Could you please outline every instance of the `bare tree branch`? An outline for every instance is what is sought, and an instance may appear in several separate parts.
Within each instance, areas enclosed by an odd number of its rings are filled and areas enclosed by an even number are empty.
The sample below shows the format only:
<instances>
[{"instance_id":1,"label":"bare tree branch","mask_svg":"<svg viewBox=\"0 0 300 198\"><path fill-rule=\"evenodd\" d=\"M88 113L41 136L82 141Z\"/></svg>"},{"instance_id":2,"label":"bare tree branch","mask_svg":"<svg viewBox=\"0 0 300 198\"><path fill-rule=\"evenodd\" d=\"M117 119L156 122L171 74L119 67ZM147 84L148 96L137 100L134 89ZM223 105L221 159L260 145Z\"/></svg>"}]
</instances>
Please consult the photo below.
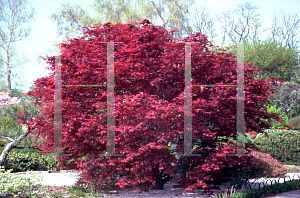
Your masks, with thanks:
<instances>
[{"instance_id":1,"label":"bare tree branch","mask_svg":"<svg viewBox=\"0 0 300 198\"><path fill-rule=\"evenodd\" d=\"M217 36L216 31L214 28L214 23L212 19L211 19L207 13L205 13L205 4L202 8L201 14L198 10L196 6L195 12L196 18L196 23L194 23L195 29L196 27L196 32L200 32L205 35L216 36Z\"/></svg>"},{"instance_id":2,"label":"bare tree branch","mask_svg":"<svg viewBox=\"0 0 300 198\"><path fill-rule=\"evenodd\" d=\"M231 11L222 12L221 15L217 16L218 19L223 30L223 40L222 47L224 44L226 35L231 39L229 40L235 44L239 42L249 40L250 37L251 39L250 33L251 31L252 36L252 40L258 38L258 28L262 26L259 22L258 16L260 16L260 14L254 14L255 10L259 9L258 8L254 6L252 6L250 2L246 3L237 7L240 9L234 9L235 13L235 15L231 14L233 12ZM237 18L238 22L235 22ZM254 31L251 30L253 29Z\"/></svg>"}]
</instances>

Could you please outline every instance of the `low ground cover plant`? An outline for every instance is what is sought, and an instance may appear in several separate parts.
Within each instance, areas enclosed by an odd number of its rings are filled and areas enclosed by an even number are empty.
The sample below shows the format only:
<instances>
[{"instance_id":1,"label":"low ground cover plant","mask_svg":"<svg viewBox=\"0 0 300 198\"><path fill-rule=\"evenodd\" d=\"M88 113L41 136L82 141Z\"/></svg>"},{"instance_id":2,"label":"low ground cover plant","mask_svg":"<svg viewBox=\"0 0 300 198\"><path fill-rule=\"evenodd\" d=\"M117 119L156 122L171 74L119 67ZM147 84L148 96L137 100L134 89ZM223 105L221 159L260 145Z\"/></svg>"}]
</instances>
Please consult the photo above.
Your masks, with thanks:
<instances>
[{"instance_id":1,"label":"low ground cover plant","mask_svg":"<svg viewBox=\"0 0 300 198\"><path fill-rule=\"evenodd\" d=\"M43 193L39 193L44 189L41 189L37 188L38 183L35 182L41 182L42 177L38 178L31 180L31 178L27 178L25 179L21 176L15 176L11 173L11 169L6 172L1 172L5 170L4 169L0 169L0 193L11 193L15 195L22 196L28 196L32 197L38 195L44 195ZM33 175L35 174L35 173L31 171L28 172Z\"/></svg>"},{"instance_id":2,"label":"low ground cover plant","mask_svg":"<svg viewBox=\"0 0 300 198\"><path fill-rule=\"evenodd\" d=\"M41 176L34 175L36 174L32 171L28 171L31 177L27 178L23 178L25 177L21 175L15 175L11 174L12 169L7 171L3 170L5 169L0 169L0 193L9 193L14 195L15 196L19 196L23 197L24 196L29 198L33 198L36 196L45 196L47 195L51 197L60 197L60 193L54 193L50 195L48 194L50 193L45 190L48 189L44 186L41 186L40 183L43 178L42 174ZM78 186L74 185L74 186L67 188L67 192L75 193L75 197L97 197L96 192L97 192L91 185L88 189ZM62 194L61 197L63 197Z\"/></svg>"}]
</instances>

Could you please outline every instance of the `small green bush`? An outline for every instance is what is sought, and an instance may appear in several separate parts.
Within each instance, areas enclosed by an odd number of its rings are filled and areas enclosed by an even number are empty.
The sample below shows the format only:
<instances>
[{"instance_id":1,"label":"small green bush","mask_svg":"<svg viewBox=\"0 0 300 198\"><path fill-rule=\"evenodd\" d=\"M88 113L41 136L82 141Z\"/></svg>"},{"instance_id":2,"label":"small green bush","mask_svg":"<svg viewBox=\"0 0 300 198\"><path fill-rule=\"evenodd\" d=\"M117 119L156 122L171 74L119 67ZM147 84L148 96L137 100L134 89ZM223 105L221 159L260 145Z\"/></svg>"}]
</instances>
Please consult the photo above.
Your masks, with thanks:
<instances>
[{"instance_id":1,"label":"small green bush","mask_svg":"<svg viewBox=\"0 0 300 198\"><path fill-rule=\"evenodd\" d=\"M267 108L267 112L270 113L274 113L282 115L280 116L282 120L282 123L279 122L273 119L267 122L271 125L271 129L282 129L288 126L288 116L283 113L281 109L282 108L277 108L276 105L270 105L269 104L265 105ZM260 119L264 121L267 119Z\"/></svg>"},{"instance_id":2,"label":"small green bush","mask_svg":"<svg viewBox=\"0 0 300 198\"><path fill-rule=\"evenodd\" d=\"M295 128L295 129L300 130L300 116L296 116L298 117L294 117L289 120L289 124L296 127Z\"/></svg>"},{"instance_id":3,"label":"small green bush","mask_svg":"<svg viewBox=\"0 0 300 198\"><path fill-rule=\"evenodd\" d=\"M268 154L281 163L284 164L296 165L296 166L300 165L300 143L298 140L300 139L300 135L299 131L289 130L272 130L268 132L268 137L265 137L265 135L261 135L257 137L254 141L255 144L259 143L261 145L257 145L257 147L261 152L266 153Z\"/></svg>"},{"instance_id":4,"label":"small green bush","mask_svg":"<svg viewBox=\"0 0 300 198\"><path fill-rule=\"evenodd\" d=\"M4 169L7 170L12 169L12 173L16 172L35 171L41 171L52 170L56 169L56 168L58 164L57 160L53 157L40 154L37 149L12 149L8 154L4 163ZM0 148L0 152L1 154L4 148L4 147Z\"/></svg>"}]
</instances>

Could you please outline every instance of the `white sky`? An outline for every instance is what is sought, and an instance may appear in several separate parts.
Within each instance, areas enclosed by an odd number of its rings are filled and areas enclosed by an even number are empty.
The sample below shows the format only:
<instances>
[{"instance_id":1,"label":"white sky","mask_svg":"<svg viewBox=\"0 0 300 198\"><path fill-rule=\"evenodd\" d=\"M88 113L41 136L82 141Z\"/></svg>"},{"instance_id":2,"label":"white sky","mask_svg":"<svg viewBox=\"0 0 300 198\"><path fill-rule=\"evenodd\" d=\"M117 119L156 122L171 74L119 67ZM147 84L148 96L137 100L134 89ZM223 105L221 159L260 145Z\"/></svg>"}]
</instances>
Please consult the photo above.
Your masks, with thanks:
<instances>
[{"instance_id":1,"label":"white sky","mask_svg":"<svg viewBox=\"0 0 300 198\"><path fill-rule=\"evenodd\" d=\"M37 57L43 53L44 54L46 49L50 48L54 42L61 42L63 37L59 38L56 37L56 22L50 21L49 16L54 13L57 12L62 4L69 2L80 5L81 7L86 8L94 2L93 0L50 0L52 1L44 0L31 0L29 5L35 9L35 16L36 20L29 24L32 29L31 35L21 41L17 42L18 50L29 58L29 62L24 65L26 69L19 73L24 76L24 80L26 83L25 91L29 91L30 86L33 84L33 81L40 77L46 76L50 71L45 69L47 65L46 62L39 64L37 61ZM300 0L252 0L253 5L259 8L255 13L261 14L263 26L266 27L270 27L271 18L274 11L279 11L297 13L300 7ZM202 0L195 0L196 5L199 6L203 5L203 2L206 2L206 11L210 11L210 17L214 18L215 14L235 8L237 8L237 4L244 4L250 0L212 0L208 1ZM193 20L194 12L193 7L190 12L189 18ZM14 82L12 82L12 88L16 88ZM265 36L262 36L261 40L265 40ZM12 69L12 73L18 71L13 69ZM213 43L216 45L222 45L219 43ZM0 53L4 54L2 48ZM154 24L158 26L162 24ZM154 1L158 3L158 0Z\"/></svg>"}]
</instances>

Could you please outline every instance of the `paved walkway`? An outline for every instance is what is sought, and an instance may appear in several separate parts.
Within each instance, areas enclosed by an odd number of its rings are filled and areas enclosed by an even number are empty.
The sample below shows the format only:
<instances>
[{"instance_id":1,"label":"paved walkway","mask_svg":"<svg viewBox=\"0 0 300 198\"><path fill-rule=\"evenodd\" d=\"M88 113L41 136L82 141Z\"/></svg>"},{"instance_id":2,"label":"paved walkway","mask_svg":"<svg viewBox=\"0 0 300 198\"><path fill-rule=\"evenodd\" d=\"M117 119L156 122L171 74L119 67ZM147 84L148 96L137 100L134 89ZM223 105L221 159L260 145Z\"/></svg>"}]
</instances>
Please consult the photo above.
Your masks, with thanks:
<instances>
[{"instance_id":1,"label":"paved walkway","mask_svg":"<svg viewBox=\"0 0 300 198\"><path fill-rule=\"evenodd\" d=\"M285 192L271 196L267 196L266 198L300 198L300 190L293 190L291 191Z\"/></svg>"}]
</instances>

